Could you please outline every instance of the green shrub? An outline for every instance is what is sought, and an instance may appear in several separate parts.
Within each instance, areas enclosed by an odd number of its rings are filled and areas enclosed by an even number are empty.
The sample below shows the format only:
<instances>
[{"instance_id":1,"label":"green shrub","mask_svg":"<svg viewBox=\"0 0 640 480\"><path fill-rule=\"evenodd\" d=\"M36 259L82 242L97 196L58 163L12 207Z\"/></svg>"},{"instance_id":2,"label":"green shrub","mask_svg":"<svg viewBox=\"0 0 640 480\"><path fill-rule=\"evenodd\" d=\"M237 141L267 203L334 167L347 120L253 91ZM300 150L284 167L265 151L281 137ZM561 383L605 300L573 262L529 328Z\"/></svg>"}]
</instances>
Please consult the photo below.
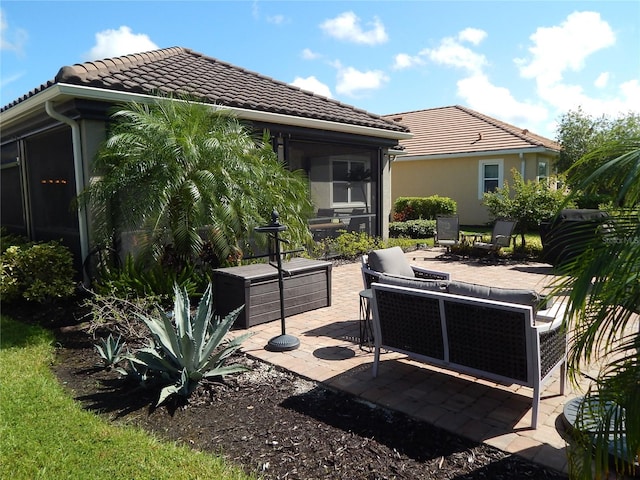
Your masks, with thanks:
<instances>
[{"instance_id":1,"label":"green shrub","mask_svg":"<svg viewBox=\"0 0 640 480\"><path fill-rule=\"evenodd\" d=\"M487 208L491 217L495 219L500 218L511 218L517 221L516 232L520 234L522 245L526 244L525 233L538 230L541 221L553 217L566 202L566 191L556 189L556 181L550 178L545 181L524 180L522 176L516 169L512 169L513 187L506 180L503 186L491 192L484 193L483 203Z\"/></svg>"},{"instance_id":2,"label":"green shrub","mask_svg":"<svg viewBox=\"0 0 640 480\"><path fill-rule=\"evenodd\" d=\"M381 239L373 237L364 232L345 232L334 238L328 238L317 242L312 251L312 256L319 258L330 256L353 260L359 256L372 250L377 248L381 248Z\"/></svg>"},{"instance_id":3,"label":"green shrub","mask_svg":"<svg viewBox=\"0 0 640 480\"><path fill-rule=\"evenodd\" d=\"M411 220L426 219L434 220L437 215L451 215L457 213L457 204L453 199L446 197L441 197L436 195L428 197L398 197L394 204L394 221L399 222Z\"/></svg>"},{"instance_id":4,"label":"green shrub","mask_svg":"<svg viewBox=\"0 0 640 480\"><path fill-rule=\"evenodd\" d=\"M175 285L173 318L159 309L159 316L153 317L139 314L139 318L146 324L152 334L153 342L152 346L138 350L133 356L128 357L133 367L131 374L152 384L159 383L162 387L157 404L159 406L174 396L188 397L203 379L209 379L246 370L245 366L237 365L224 366L227 360L252 333L240 335L231 340L225 340L226 335L238 316L243 307L234 310L223 319L213 314L213 303L212 286L209 285L197 308L195 315L191 315L189 297L186 290Z\"/></svg>"},{"instance_id":5,"label":"green shrub","mask_svg":"<svg viewBox=\"0 0 640 480\"><path fill-rule=\"evenodd\" d=\"M1 274L0 279L0 295L4 301L13 301L21 298L31 301L42 303L56 299L63 299L73 296L75 292L73 257L68 248L55 241L51 242L19 245L12 245L5 250L0 257Z\"/></svg>"},{"instance_id":6,"label":"green shrub","mask_svg":"<svg viewBox=\"0 0 640 480\"><path fill-rule=\"evenodd\" d=\"M191 298L204 291L209 279L193 265L186 265L177 271L172 266L159 263L148 263L136 260L132 256L128 255L121 269L103 269L100 274L100 278L95 282L95 288L98 293L105 295L113 295L120 298L153 296L165 301L171 298L175 284L187 291Z\"/></svg>"},{"instance_id":7,"label":"green shrub","mask_svg":"<svg viewBox=\"0 0 640 480\"><path fill-rule=\"evenodd\" d=\"M405 237L403 238L422 239L433 237L435 233L436 224L435 220L410 220L412 221L396 222L390 223L389 232L390 237L396 238Z\"/></svg>"},{"instance_id":8,"label":"green shrub","mask_svg":"<svg viewBox=\"0 0 640 480\"><path fill-rule=\"evenodd\" d=\"M22 246L29 243L27 239L19 235L8 233L3 226L0 230L0 253L3 253L11 246L17 245Z\"/></svg>"}]
</instances>

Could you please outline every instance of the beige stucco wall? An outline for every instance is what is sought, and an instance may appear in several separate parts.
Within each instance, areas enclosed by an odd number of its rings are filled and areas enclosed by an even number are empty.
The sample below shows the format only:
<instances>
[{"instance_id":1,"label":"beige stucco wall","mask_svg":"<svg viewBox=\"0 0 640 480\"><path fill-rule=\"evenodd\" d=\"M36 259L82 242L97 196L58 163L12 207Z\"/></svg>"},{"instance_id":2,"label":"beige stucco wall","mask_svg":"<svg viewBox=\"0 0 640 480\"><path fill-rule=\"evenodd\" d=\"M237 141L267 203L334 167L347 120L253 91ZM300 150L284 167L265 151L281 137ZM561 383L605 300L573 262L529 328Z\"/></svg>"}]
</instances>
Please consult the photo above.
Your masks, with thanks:
<instances>
[{"instance_id":1,"label":"beige stucco wall","mask_svg":"<svg viewBox=\"0 0 640 480\"><path fill-rule=\"evenodd\" d=\"M480 165L482 161L499 161L502 165L503 180L513 184L512 168L523 174L526 180L536 179L539 160L552 161L552 156L539 152L520 155L518 153L485 155L468 157L452 157L435 159L417 160L398 158L392 164L391 186L392 204L398 197L411 196L425 197L433 195L438 195L451 198L457 202L459 216L461 225L481 225L491 221L487 209L482 203L482 195L480 191Z\"/></svg>"}]
</instances>

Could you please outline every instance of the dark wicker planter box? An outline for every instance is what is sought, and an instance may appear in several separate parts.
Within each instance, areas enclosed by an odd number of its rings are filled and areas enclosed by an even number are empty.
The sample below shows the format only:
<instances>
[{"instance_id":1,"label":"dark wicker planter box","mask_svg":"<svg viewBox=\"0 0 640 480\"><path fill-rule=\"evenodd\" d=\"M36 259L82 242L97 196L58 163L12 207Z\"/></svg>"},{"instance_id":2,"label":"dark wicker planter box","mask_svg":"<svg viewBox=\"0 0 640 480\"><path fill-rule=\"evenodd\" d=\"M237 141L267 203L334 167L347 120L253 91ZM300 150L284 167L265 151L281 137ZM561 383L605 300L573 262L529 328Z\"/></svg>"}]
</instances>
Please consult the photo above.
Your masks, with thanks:
<instances>
[{"instance_id":1,"label":"dark wicker planter box","mask_svg":"<svg viewBox=\"0 0 640 480\"><path fill-rule=\"evenodd\" d=\"M255 264L244 266L215 269L213 278L215 311L223 316L244 303L245 307L235 323L235 327L242 328L281 319L277 268L267 264ZM311 310L331 305L331 262L297 258L283 264L285 316L290 316Z\"/></svg>"}]
</instances>

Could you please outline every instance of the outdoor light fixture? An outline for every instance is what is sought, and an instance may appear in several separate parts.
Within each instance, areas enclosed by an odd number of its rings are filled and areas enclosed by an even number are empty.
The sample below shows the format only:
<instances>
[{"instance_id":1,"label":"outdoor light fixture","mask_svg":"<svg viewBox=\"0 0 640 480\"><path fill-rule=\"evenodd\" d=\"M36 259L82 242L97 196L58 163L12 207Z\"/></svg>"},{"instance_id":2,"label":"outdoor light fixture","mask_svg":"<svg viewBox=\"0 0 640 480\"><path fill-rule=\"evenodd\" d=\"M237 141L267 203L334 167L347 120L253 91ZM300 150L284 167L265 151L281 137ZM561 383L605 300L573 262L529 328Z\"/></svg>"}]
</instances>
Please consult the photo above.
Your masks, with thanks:
<instances>
[{"instance_id":1,"label":"outdoor light fixture","mask_svg":"<svg viewBox=\"0 0 640 480\"><path fill-rule=\"evenodd\" d=\"M270 264L278 269L278 281L280 301L281 325L281 334L273 338L268 341L268 349L275 351L287 351L297 349L301 343L297 337L286 334L284 297L283 286L283 276L282 261L280 243L287 241L278 237L279 233L286 230L286 226L279 223L279 213L274 209L271 216L271 224L264 226L254 228L257 233L267 233L275 242L276 265L273 265L270 259Z\"/></svg>"}]
</instances>

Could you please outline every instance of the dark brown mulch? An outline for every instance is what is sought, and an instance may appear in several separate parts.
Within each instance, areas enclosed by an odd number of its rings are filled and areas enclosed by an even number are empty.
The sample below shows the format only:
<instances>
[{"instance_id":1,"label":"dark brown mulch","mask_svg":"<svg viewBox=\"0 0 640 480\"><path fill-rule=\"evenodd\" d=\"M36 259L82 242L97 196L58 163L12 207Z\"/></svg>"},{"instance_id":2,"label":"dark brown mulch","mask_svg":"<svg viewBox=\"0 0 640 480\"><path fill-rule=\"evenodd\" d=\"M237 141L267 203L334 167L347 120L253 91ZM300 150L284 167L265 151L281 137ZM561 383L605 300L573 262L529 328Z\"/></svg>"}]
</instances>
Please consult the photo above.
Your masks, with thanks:
<instances>
[{"instance_id":1,"label":"dark brown mulch","mask_svg":"<svg viewBox=\"0 0 640 480\"><path fill-rule=\"evenodd\" d=\"M23 319L30 322L45 317L56 333L58 349L53 370L66 390L86 408L113 422L136 425L165 439L180 442L199 450L223 455L249 472L256 473L265 479L508 479L567 479L565 475L482 444L478 444L401 414L361 402L350 395L334 391L243 355L234 359L252 368L249 372L227 378L225 383L210 383L197 390L186 406L152 408L157 396L128 384L115 372L97 368L98 358L91 338L77 328L65 326L63 307L54 315L43 315L42 310L27 312ZM3 312L21 319L19 308Z\"/></svg>"}]
</instances>

